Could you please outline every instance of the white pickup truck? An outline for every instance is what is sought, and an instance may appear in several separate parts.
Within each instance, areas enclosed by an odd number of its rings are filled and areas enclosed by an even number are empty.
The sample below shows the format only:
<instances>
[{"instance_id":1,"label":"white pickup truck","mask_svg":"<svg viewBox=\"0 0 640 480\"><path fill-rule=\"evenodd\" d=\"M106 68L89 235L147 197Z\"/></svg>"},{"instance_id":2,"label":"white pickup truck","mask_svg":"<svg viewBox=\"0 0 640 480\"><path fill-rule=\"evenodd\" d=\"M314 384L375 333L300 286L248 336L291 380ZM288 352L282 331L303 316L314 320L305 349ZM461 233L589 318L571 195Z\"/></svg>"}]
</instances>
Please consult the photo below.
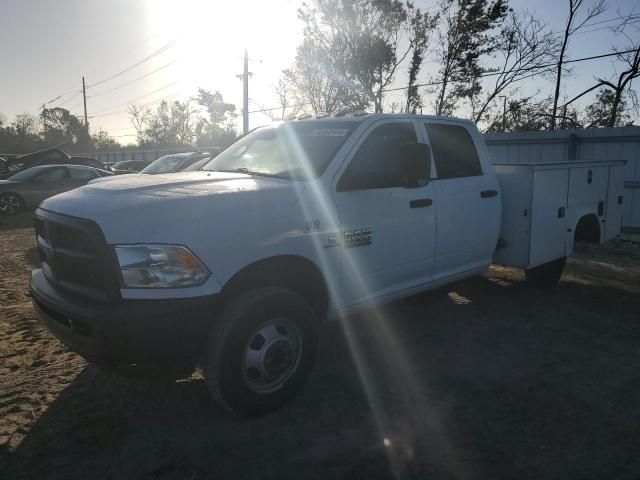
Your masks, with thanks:
<instances>
[{"instance_id":1,"label":"white pickup truck","mask_svg":"<svg viewBox=\"0 0 640 480\"><path fill-rule=\"evenodd\" d=\"M32 300L42 322L67 345L91 361L123 373L154 372L188 375L199 364L213 397L230 412L247 415L269 411L287 402L304 383L315 361L320 323L357 309L395 300L484 272L493 262L525 268L527 280L541 286L557 283L575 238L602 242L619 234L622 211L623 162L543 163L493 166L482 138L473 122L428 116L357 114L286 121L251 131L206 165L203 171L150 176L134 175L105 179L44 201L36 211L37 242L42 263L31 275Z\"/></svg>"}]
</instances>

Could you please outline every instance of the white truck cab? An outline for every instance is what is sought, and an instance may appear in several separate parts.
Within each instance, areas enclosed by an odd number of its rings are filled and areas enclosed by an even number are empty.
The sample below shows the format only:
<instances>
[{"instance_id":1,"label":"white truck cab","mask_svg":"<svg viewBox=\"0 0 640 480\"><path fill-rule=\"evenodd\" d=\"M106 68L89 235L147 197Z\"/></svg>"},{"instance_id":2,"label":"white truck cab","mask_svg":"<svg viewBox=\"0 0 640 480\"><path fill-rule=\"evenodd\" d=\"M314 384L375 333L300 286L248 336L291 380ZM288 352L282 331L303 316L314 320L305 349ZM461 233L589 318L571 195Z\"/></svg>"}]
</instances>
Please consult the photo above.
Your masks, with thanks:
<instances>
[{"instance_id":1,"label":"white truck cab","mask_svg":"<svg viewBox=\"0 0 640 480\"><path fill-rule=\"evenodd\" d=\"M46 200L36 212L36 231L42 266L32 273L31 288L34 305L44 323L66 344L93 362L127 373L159 369L178 376L201 364L208 388L220 405L237 414L254 414L277 408L293 396L306 379L315 360L319 325L325 318L405 297L485 271L493 261L526 269L531 280L541 284L557 282L581 220L594 216L583 229L599 242L618 234L622 187L621 161L582 166L578 174L576 165L532 164L494 168L480 133L471 121L418 115L356 114L282 122L256 129L233 144L198 172L113 177ZM590 181L583 186L582 175L589 171ZM595 174L598 190L591 189Z\"/></svg>"}]
</instances>

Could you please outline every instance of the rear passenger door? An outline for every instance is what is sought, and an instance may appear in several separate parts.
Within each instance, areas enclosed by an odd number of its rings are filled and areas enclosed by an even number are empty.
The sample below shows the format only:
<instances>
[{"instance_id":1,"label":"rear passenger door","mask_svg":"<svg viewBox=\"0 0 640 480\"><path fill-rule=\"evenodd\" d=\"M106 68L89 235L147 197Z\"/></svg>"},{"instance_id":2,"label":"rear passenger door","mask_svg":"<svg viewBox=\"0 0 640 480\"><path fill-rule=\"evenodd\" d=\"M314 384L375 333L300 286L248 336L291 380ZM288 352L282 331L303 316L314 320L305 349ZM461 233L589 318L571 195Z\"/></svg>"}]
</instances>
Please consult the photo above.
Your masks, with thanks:
<instances>
[{"instance_id":1,"label":"rear passenger door","mask_svg":"<svg viewBox=\"0 0 640 480\"><path fill-rule=\"evenodd\" d=\"M436 200L437 226L436 252L433 273L434 280L444 278L477 268L490 265L496 245L499 230L501 206L496 176L490 166L482 164L476 142L465 126L451 122L427 122L423 124L432 150L437 178L433 179Z\"/></svg>"}]
</instances>

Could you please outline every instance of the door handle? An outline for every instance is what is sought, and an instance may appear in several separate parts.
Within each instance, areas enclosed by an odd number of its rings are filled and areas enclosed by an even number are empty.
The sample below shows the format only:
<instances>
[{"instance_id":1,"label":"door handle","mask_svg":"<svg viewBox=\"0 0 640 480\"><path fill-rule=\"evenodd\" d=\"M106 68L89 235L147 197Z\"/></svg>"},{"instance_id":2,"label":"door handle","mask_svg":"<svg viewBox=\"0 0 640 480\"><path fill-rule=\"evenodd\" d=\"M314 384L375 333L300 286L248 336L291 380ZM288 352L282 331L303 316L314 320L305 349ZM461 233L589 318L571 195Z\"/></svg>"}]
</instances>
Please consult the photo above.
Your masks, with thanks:
<instances>
[{"instance_id":1,"label":"door handle","mask_svg":"<svg viewBox=\"0 0 640 480\"><path fill-rule=\"evenodd\" d=\"M421 199L412 200L408 203L410 204L410 208L420 208L427 207L431 206L433 202L432 199L428 198L425 198Z\"/></svg>"},{"instance_id":2,"label":"door handle","mask_svg":"<svg viewBox=\"0 0 640 480\"><path fill-rule=\"evenodd\" d=\"M498 193L497 190L486 190L480 192L480 196L483 198L488 198L497 196Z\"/></svg>"}]
</instances>

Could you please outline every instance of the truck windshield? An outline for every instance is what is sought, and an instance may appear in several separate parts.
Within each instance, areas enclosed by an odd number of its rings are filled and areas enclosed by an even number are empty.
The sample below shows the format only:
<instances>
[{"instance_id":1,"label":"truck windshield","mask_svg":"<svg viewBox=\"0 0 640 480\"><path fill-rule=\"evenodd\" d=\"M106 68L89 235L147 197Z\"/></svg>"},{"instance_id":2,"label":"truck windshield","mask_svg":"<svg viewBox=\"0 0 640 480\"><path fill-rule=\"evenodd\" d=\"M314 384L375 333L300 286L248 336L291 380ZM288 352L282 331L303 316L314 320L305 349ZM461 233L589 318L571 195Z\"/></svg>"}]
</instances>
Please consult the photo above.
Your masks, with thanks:
<instances>
[{"instance_id":1,"label":"truck windshield","mask_svg":"<svg viewBox=\"0 0 640 480\"><path fill-rule=\"evenodd\" d=\"M329 121L323 122L311 121L307 123L285 123L277 126L260 128L251 132L228 148L203 167L207 171L229 171L299 180L316 177L323 172L337 151L344 144L359 122L345 122Z\"/></svg>"}]
</instances>

